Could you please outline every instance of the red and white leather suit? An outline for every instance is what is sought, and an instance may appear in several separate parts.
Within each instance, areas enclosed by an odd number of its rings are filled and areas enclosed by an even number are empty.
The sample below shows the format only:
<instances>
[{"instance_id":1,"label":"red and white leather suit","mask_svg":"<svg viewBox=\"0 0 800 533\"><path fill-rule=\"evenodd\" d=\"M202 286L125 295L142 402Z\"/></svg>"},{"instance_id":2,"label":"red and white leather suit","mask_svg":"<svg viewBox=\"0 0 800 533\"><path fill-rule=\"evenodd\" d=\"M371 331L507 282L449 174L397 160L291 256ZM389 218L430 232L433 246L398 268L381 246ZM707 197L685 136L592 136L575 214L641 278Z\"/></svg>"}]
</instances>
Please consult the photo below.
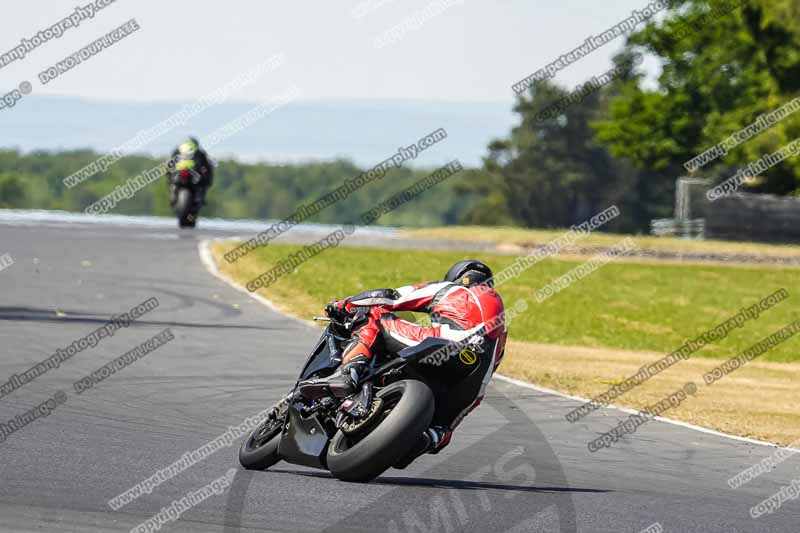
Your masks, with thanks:
<instances>
[{"instance_id":1,"label":"red and white leather suit","mask_svg":"<svg viewBox=\"0 0 800 533\"><path fill-rule=\"evenodd\" d=\"M337 306L351 312L358 307L370 308L364 325L355 330L353 342L345 350L343 365L357 358L371 358L373 345L380 338L389 350L396 352L403 348L418 344L428 337L436 337L456 342L478 335L483 336L485 345L484 356L487 360L481 364L480 375L467 378L463 384L449 387L445 394L448 407L436 410L443 413L438 422L448 431L441 448L449 441L452 431L470 411L479 405L493 373L499 364L504 354L507 332L503 318L504 308L502 299L494 289L485 285L463 286L450 282L437 281L393 289L382 289L367 291L337 302ZM431 327L426 327L398 318L392 311L428 312L431 318Z\"/></svg>"}]
</instances>

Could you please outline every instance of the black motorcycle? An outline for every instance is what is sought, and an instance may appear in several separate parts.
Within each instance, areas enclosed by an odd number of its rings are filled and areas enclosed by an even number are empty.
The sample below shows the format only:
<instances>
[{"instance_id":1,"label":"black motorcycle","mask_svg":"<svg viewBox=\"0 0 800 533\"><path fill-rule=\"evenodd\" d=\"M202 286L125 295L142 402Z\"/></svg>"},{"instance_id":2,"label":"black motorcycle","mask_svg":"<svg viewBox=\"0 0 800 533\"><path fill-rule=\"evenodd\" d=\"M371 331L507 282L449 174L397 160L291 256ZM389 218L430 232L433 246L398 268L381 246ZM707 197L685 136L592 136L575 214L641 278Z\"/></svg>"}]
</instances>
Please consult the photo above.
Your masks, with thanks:
<instances>
[{"instance_id":1,"label":"black motorcycle","mask_svg":"<svg viewBox=\"0 0 800 533\"><path fill-rule=\"evenodd\" d=\"M203 179L200 173L191 168L183 168L174 171L171 175L171 186L175 188L174 196L175 200L174 207L174 211L178 219L179 227L184 228L188 227L191 228L195 227L201 205L197 199L196 190L200 185Z\"/></svg>"},{"instance_id":2,"label":"black motorcycle","mask_svg":"<svg viewBox=\"0 0 800 533\"><path fill-rule=\"evenodd\" d=\"M240 463L247 469L264 470L283 460L290 463L328 470L337 478L345 481L366 482L375 478L404 458L408 458L434 417L437 402L432 389L476 371L480 365L466 366L457 357L442 357L443 353L452 352L454 344L445 340L430 338L416 346L404 349L397 354L383 352L377 347L368 367L358 382L356 393L338 399L330 389L320 391L317 379L331 375L341 363L342 349L349 341L353 324L359 323L358 315L341 323L327 318L314 318L330 322L313 350L292 391L244 441L239 454Z\"/></svg>"}]
</instances>

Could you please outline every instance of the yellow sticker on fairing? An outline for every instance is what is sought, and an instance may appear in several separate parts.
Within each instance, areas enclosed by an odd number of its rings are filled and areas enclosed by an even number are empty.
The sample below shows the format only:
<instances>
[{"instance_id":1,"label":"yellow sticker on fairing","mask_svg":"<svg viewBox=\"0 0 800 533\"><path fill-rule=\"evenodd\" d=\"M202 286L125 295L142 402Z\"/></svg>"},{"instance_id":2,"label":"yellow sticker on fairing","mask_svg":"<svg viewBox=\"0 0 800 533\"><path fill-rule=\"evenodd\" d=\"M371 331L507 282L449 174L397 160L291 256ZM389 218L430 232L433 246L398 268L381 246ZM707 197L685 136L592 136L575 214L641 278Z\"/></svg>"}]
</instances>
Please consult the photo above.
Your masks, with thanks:
<instances>
[{"instance_id":1,"label":"yellow sticker on fairing","mask_svg":"<svg viewBox=\"0 0 800 533\"><path fill-rule=\"evenodd\" d=\"M477 361L477 356L474 351L466 349L468 350L462 350L459 355L459 358L461 362L469 366L474 365Z\"/></svg>"}]
</instances>

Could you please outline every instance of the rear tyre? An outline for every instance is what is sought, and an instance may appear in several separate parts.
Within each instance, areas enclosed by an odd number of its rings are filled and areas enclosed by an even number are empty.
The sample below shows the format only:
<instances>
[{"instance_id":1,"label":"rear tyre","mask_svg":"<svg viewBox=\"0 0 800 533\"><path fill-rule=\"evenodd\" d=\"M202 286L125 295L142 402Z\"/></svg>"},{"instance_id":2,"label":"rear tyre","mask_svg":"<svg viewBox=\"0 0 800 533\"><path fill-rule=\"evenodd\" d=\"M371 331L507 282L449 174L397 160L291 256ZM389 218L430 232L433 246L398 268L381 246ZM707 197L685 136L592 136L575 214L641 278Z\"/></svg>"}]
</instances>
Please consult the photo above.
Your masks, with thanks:
<instances>
[{"instance_id":1,"label":"rear tyre","mask_svg":"<svg viewBox=\"0 0 800 533\"><path fill-rule=\"evenodd\" d=\"M266 420L248 436L242 444L239 453L239 459L240 463L245 469L252 470L264 470L279 462L281 459L278 453L278 448L281 437L282 424L274 420Z\"/></svg>"},{"instance_id":2,"label":"rear tyre","mask_svg":"<svg viewBox=\"0 0 800 533\"><path fill-rule=\"evenodd\" d=\"M367 435L360 439L346 436L340 429L330 442L327 454L327 467L335 477L343 481L366 482L377 477L410 452L424 432L429 426L434 415L435 403L433 394L427 385L419 381L405 380L394 383L383 389L376 396L384 400L383 413L376 425Z\"/></svg>"}]
</instances>

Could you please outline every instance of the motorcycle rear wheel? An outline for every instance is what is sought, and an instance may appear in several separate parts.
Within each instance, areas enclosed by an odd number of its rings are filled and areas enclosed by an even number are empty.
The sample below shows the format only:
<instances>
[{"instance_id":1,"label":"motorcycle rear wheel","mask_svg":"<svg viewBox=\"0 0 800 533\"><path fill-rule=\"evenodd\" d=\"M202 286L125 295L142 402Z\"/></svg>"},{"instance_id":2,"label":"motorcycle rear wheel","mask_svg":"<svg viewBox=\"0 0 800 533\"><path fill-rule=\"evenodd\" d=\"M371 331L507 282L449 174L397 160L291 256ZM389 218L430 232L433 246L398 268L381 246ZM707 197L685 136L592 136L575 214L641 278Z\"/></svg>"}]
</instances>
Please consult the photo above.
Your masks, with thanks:
<instances>
[{"instance_id":1,"label":"motorcycle rear wheel","mask_svg":"<svg viewBox=\"0 0 800 533\"><path fill-rule=\"evenodd\" d=\"M430 424L434 414L435 404L433 393L427 385L419 381L411 380L403 380L392 384L378 392L377 397L383 400L383 415L379 418L375 427L362 438L350 438L341 430L336 433L329 445L327 453L327 467L335 477L343 481L360 482L368 482L380 475L410 452Z\"/></svg>"}]
</instances>

